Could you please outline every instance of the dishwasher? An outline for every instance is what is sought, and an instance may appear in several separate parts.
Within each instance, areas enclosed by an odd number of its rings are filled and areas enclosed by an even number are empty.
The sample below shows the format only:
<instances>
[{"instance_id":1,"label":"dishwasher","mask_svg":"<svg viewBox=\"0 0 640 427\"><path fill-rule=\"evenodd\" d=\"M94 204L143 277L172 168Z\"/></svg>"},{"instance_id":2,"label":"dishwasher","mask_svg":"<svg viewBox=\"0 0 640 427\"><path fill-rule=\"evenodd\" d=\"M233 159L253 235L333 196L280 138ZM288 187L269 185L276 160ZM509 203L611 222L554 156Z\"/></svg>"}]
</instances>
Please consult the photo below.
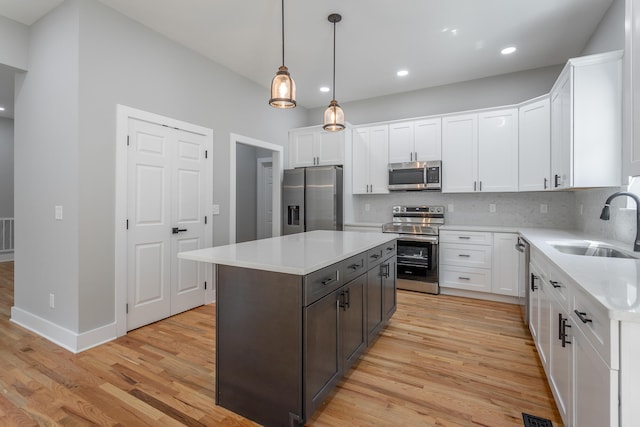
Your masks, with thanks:
<instances>
[{"instance_id":1,"label":"dishwasher","mask_svg":"<svg viewBox=\"0 0 640 427\"><path fill-rule=\"evenodd\" d=\"M529 306L530 290L528 285L530 253L530 245L524 238L519 237L515 248L520 252L519 257L518 298L524 323L528 326L529 320Z\"/></svg>"}]
</instances>

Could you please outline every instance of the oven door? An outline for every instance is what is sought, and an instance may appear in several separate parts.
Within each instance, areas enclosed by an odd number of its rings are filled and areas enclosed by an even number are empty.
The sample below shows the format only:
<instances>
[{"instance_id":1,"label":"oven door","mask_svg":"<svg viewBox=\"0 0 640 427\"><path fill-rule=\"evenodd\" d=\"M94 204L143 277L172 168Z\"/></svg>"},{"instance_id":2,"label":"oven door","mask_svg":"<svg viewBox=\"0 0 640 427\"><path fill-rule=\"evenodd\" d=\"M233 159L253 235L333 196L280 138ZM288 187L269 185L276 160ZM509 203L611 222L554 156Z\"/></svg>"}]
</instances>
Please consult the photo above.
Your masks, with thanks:
<instances>
[{"instance_id":1,"label":"oven door","mask_svg":"<svg viewBox=\"0 0 640 427\"><path fill-rule=\"evenodd\" d=\"M400 237L397 241L397 277L398 281L397 286L400 289L405 289L438 294L438 247L437 240L433 241L427 241L413 238L405 239Z\"/></svg>"}]
</instances>

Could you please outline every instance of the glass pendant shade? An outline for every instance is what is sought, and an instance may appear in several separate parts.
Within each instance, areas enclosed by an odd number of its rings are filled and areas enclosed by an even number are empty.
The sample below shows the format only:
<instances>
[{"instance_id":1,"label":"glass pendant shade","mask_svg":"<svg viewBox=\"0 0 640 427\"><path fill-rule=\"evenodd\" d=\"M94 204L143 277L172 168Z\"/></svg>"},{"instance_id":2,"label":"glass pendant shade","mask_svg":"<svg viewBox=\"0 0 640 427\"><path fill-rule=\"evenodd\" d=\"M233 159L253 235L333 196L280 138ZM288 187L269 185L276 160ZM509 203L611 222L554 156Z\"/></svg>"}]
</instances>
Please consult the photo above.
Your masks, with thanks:
<instances>
[{"instance_id":1,"label":"glass pendant shade","mask_svg":"<svg viewBox=\"0 0 640 427\"><path fill-rule=\"evenodd\" d=\"M345 129L345 124L344 113L342 109L338 104L336 100L332 100L330 104L327 108L324 113L324 122L323 129L327 131L340 131Z\"/></svg>"},{"instance_id":2,"label":"glass pendant shade","mask_svg":"<svg viewBox=\"0 0 640 427\"><path fill-rule=\"evenodd\" d=\"M277 108L292 108L296 106L296 100L295 102L296 93L295 82L291 77L286 66L282 65L279 69L272 81L271 86L271 98L269 102L270 105Z\"/></svg>"}]
</instances>

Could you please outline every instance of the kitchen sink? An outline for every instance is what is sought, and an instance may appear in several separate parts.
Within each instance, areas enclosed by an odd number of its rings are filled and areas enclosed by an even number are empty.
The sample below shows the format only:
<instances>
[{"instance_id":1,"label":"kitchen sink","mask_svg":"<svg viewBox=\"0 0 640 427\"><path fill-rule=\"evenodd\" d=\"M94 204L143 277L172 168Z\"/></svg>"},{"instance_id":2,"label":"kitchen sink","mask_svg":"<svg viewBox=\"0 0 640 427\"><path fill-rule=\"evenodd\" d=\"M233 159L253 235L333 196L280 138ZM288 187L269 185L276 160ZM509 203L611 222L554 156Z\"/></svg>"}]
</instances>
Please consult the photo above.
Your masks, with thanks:
<instances>
[{"instance_id":1,"label":"kitchen sink","mask_svg":"<svg viewBox=\"0 0 640 427\"><path fill-rule=\"evenodd\" d=\"M617 258L638 259L638 257L629 254L603 243L590 241L579 241L577 242L548 242L552 247L561 252L574 255L586 256L605 257Z\"/></svg>"}]
</instances>

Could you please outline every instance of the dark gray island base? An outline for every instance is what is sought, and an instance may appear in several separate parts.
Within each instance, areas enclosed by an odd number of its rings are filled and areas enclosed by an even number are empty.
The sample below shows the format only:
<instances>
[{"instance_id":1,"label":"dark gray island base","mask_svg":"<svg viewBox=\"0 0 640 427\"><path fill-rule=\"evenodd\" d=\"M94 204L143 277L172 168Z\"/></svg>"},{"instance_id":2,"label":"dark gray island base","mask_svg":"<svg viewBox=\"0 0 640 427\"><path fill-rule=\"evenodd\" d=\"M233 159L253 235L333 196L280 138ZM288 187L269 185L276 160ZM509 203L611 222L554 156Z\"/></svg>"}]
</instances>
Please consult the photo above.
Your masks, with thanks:
<instances>
[{"instance_id":1,"label":"dark gray island base","mask_svg":"<svg viewBox=\"0 0 640 427\"><path fill-rule=\"evenodd\" d=\"M302 426L329 394L351 366L374 340L396 310L396 241L391 241L305 275L300 275L217 264L216 319L216 403L232 411L266 426Z\"/></svg>"}]
</instances>

